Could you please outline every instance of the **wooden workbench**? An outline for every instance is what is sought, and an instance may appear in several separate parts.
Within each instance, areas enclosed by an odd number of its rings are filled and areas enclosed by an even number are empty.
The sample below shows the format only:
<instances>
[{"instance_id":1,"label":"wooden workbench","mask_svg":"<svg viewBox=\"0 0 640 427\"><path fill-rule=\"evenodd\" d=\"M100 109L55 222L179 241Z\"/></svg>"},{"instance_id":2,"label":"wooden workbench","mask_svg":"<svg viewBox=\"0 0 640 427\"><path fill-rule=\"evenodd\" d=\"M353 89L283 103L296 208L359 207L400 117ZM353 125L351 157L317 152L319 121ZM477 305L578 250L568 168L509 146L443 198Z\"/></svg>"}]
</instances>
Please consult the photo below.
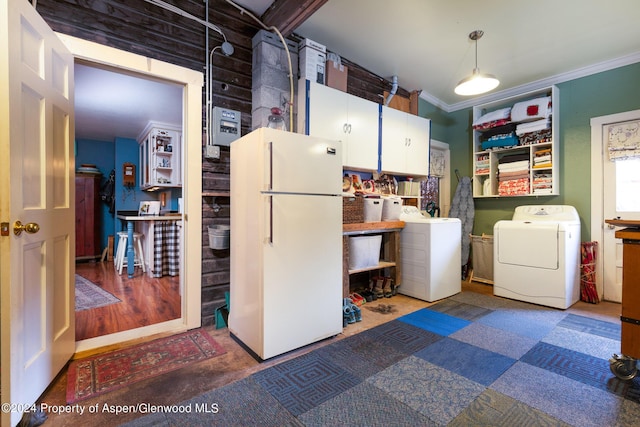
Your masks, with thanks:
<instances>
[{"instance_id":1,"label":"wooden workbench","mask_svg":"<svg viewBox=\"0 0 640 427\"><path fill-rule=\"evenodd\" d=\"M402 276L400 262L400 232L406 224L402 221L385 221L383 222L353 223L347 224L343 224L343 297L347 298L350 292L350 275L361 272L385 269L389 269L395 285L399 286L402 280ZM370 267L354 270L349 270L349 236L370 235L372 234L382 234L382 247L381 251L382 255L378 265Z\"/></svg>"}]
</instances>

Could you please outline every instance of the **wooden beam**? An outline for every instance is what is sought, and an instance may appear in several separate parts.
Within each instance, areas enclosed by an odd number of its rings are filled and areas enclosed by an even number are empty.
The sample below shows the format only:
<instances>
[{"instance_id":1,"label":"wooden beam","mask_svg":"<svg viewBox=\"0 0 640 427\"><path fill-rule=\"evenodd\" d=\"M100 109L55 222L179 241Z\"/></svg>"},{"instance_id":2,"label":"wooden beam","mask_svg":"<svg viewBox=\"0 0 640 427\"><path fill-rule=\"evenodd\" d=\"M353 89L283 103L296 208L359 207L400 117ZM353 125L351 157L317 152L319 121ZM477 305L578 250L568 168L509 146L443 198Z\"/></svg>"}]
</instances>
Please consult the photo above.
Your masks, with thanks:
<instances>
[{"instance_id":1,"label":"wooden beam","mask_svg":"<svg viewBox=\"0 0 640 427\"><path fill-rule=\"evenodd\" d=\"M287 37L292 34L295 30L299 26L329 0L275 0L273 3L261 17L262 22L268 26L274 26L282 33L283 37Z\"/></svg>"}]
</instances>

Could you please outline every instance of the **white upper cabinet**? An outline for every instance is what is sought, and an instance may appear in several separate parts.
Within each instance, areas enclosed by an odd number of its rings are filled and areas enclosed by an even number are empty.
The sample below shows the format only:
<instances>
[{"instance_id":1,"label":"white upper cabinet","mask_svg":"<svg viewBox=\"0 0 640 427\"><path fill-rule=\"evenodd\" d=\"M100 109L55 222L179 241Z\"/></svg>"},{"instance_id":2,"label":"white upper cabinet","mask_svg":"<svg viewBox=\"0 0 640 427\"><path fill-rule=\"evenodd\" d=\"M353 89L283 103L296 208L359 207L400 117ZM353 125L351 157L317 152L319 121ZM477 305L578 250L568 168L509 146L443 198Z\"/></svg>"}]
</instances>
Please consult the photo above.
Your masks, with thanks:
<instances>
[{"instance_id":1,"label":"white upper cabinet","mask_svg":"<svg viewBox=\"0 0 640 427\"><path fill-rule=\"evenodd\" d=\"M391 108L382 106L382 135L381 168L383 172L413 176L426 176L429 172L430 120Z\"/></svg>"},{"instance_id":2,"label":"white upper cabinet","mask_svg":"<svg viewBox=\"0 0 640 427\"><path fill-rule=\"evenodd\" d=\"M317 83L301 80L299 84L298 123L298 132L327 139L341 141L343 145L343 167L358 170L378 170L379 113L379 105L375 103Z\"/></svg>"}]
</instances>

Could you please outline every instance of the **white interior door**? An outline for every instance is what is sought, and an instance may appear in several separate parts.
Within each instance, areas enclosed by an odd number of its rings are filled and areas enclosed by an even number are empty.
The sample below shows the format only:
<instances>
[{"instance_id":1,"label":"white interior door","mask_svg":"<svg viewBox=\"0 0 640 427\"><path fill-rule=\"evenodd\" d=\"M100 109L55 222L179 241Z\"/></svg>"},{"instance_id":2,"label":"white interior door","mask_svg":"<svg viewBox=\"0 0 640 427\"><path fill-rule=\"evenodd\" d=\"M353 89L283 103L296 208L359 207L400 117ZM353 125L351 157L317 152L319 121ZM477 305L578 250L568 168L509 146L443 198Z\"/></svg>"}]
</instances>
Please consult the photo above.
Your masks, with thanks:
<instances>
[{"instance_id":1,"label":"white interior door","mask_svg":"<svg viewBox=\"0 0 640 427\"><path fill-rule=\"evenodd\" d=\"M4 159L0 172L0 186L3 195L0 210L4 231L0 238L1 258L0 265L1 307L2 401L25 405L34 403L75 351L74 284L75 222L73 179L73 57L29 3L23 0L0 0L2 37L0 75L0 128ZM2 425L16 425L26 408L15 407L13 412L2 411ZM14 233L16 221L39 225L18 234Z\"/></svg>"},{"instance_id":2,"label":"white interior door","mask_svg":"<svg viewBox=\"0 0 640 427\"><path fill-rule=\"evenodd\" d=\"M607 147L609 141L623 139L627 142L635 141L640 144L640 116L639 118L620 122L606 123L602 125L602 136L604 143L604 147L602 159L603 181L603 213L604 219L620 218L627 220L640 220L640 158L610 161ZM603 236L603 298L610 301L621 302L622 296L622 239L615 239L615 230L620 228L605 225Z\"/></svg>"}]
</instances>

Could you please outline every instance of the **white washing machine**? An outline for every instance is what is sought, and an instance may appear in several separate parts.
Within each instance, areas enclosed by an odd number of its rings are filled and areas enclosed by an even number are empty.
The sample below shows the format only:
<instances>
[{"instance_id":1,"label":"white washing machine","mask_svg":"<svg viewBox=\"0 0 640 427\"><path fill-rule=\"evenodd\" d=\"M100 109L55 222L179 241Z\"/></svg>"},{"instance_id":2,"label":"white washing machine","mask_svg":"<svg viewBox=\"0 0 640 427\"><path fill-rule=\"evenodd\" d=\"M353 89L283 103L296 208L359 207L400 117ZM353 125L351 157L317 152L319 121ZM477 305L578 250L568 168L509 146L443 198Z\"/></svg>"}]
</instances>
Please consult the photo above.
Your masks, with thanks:
<instances>
[{"instance_id":1,"label":"white washing machine","mask_svg":"<svg viewBox=\"0 0 640 427\"><path fill-rule=\"evenodd\" d=\"M400 241L400 263L402 275L402 282L398 289L399 293L430 302L445 298L461 292L461 221L457 218L435 218L423 216L415 206L403 206L399 219L405 222L405 226L401 232Z\"/></svg>"},{"instance_id":2,"label":"white washing machine","mask_svg":"<svg viewBox=\"0 0 640 427\"><path fill-rule=\"evenodd\" d=\"M512 220L500 220L494 226L494 295L556 308L566 309L578 301L580 292L580 221L578 213L573 206L561 205L532 205L516 207Z\"/></svg>"}]
</instances>

